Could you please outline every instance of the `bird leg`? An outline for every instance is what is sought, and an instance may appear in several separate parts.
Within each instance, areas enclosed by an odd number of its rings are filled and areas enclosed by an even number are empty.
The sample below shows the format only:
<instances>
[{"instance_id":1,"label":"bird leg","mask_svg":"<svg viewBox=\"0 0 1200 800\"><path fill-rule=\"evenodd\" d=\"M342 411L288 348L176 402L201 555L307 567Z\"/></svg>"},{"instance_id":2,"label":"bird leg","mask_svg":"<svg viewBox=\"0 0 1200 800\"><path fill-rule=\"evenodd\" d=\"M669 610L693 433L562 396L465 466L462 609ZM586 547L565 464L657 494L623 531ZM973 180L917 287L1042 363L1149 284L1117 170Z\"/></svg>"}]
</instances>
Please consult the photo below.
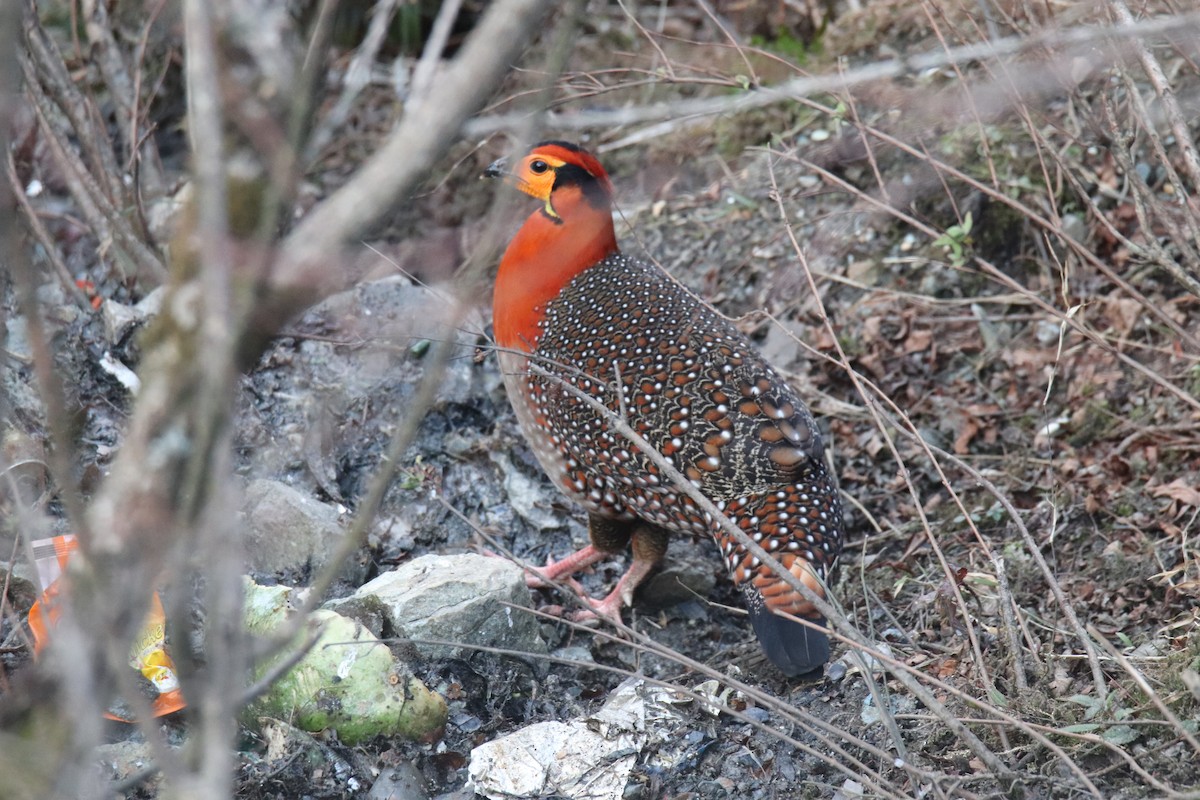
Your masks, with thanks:
<instances>
[{"instance_id":1,"label":"bird leg","mask_svg":"<svg viewBox=\"0 0 1200 800\"><path fill-rule=\"evenodd\" d=\"M592 544L561 560L533 570L535 575L527 577L527 584L535 588L544 588L550 580L565 580L588 607L570 616L575 621L584 621L601 617L618 624L622 608L631 604L634 591L662 560L666 552L669 533L665 529L637 521L614 520L590 514L589 521L589 534ZM578 582L568 577L575 572L620 551L632 539L633 561L611 592L601 599L589 597Z\"/></svg>"},{"instance_id":2,"label":"bird leg","mask_svg":"<svg viewBox=\"0 0 1200 800\"><path fill-rule=\"evenodd\" d=\"M657 565L658 561L643 560L635 557L630 566L618 581L612 591L602 599L596 599L580 592L580 597L591 608L576 613L572 617L574 621L583 621L594 618L603 618L615 624L621 624L621 611L624 607L632 605L632 597L637 587Z\"/></svg>"},{"instance_id":3,"label":"bird leg","mask_svg":"<svg viewBox=\"0 0 1200 800\"><path fill-rule=\"evenodd\" d=\"M530 588L550 588L554 583L572 575L613 554L589 545L558 561L548 560L546 565L542 567L527 567L526 582Z\"/></svg>"}]
</instances>

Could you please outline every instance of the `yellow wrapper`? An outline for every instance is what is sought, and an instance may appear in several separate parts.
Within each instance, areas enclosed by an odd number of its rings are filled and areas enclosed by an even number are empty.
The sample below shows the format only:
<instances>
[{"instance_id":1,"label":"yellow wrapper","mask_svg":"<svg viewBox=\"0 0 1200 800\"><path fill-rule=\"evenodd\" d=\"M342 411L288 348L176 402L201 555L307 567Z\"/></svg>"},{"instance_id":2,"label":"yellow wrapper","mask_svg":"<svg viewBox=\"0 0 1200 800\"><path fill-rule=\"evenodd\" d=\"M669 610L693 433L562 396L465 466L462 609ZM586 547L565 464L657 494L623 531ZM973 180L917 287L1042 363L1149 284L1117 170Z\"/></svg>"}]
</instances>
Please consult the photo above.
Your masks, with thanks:
<instances>
[{"instance_id":1,"label":"yellow wrapper","mask_svg":"<svg viewBox=\"0 0 1200 800\"><path fill-rule=\"evenodd\" d=\"M173 662L166 650L165 614L159 595L155 591L143 628L131 648L129 663L157 689L158 695L153 704L153 715L157 717L174 712L185 706ZM68 557L78 546L74 536L61 536L33 542L37 570L46 589L38 600L30 608L28 620L35 642L35 656L39 656L49 643L53 629L61 615L61 595L64 589L62 577ZM132 722L132 717L117 711L111 711L104 716L114 720Z\"/></svg>"}]
</instances>

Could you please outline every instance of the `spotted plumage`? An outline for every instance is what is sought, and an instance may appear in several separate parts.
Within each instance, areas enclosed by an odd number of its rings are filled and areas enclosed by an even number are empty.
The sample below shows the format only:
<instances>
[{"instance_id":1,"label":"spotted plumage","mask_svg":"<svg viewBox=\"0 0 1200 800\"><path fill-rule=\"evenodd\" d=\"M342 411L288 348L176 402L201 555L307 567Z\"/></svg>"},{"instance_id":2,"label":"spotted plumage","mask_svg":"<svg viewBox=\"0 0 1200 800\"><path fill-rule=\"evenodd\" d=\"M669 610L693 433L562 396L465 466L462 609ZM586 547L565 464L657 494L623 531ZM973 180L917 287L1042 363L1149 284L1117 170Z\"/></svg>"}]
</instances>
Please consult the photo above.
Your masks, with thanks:
<instances>
[{"instance_id":1,"label":"spotted plumage","mask_svg":"<svg viewBox=\"0 0 1200 800\"><path fill-rule=\"evenodd\" d=\"M819 592L841 548L841 509L836 489L825 467L823 442L808 408L738 329L657 267L619 254L613 238L610 252L570 273L511 330L498 325L504 380L522 428L547 475L569 496L589 511L593 546L542 572L551 579L617 550L633 539L635 564L614 595L599 605L609 614L629 598L635 585L663 555L669 534L711 535L716 540L731 576L746 595L755 628L770 659L790 675L820 666L829 657L826 637L772 612L820 618L811 604L738 543L657 468L651 459L578 395L590 396L625 421L729 518L804 583ZM549 186L546 203L525 225L548 226L537 242L558 241L559 258L571 259L571 223L600 214L611 231L610 193L593 191L608 182L597 177L592 193L569 197L566 184ZM497 319L502 319L499 303L519 302L522 255L520 233L505 255L497 288ZM573 159L575 151L553 142L534 149L522 164L527 170L534 162L571 164L594 176L598 163Z\"/></svg>"}]
</instances>

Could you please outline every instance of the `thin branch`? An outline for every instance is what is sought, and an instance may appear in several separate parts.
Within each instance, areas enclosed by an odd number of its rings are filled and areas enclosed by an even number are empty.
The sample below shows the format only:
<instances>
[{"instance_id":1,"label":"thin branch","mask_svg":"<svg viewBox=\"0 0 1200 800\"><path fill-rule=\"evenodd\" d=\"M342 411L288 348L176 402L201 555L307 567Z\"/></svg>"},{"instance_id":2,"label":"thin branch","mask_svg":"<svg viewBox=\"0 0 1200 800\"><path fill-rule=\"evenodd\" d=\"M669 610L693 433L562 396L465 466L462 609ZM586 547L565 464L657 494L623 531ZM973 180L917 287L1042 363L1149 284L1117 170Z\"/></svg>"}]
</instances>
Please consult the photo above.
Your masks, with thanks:
<instances>
[{"instance_id":1,"label":"thin branch","mask_svg":"<svg viewBox=\"0 0 1200 800\"><path fill-rule=\"evenodd\" d=\"M1179 106L1169 81L1157 59L1140 37L1134 39L1133 46L1144 70L1162 103L1177 143L1181 150L1190 179L1195 190L1200 190L1200 158L1191 134L1188 117ZM1138 25L1123 0L1109 0L1109 5L1121 26L1125 30L1132 29ZM1144 115L1143 119L1149 121L1149 117Z\"/></svg>"},{"instance_id":2,"label":"thin branch","mask_svg":"<svg viewBox=\"0 0 1200 800\"><path fill-rule=\"evenodd\" d=\"M88 299L76 284L62 257L60 250L55 244L37 212L29 201L18 179L11 149L6 150L6 171L11 192L33 236L41 245L45 255L49 260L65 294L81 309L86 310L90 309Z\"/></svg>"},{"instance_id":3,"label":"thin branch","mask_svg":"<svg viewBox=\"0 0 1200 800\"><path fill-rule=\"evenodd\" d=\"M41 25L36 9L31 9L25 15L24 42L28 50L28 57L37 67L36 72L26 71L27 91L33 88L34 75L39 77L39 89L49 96L68 119L77 141L91 167L91 171L98 180L103 181L105 195L110 201L121 196L120 172L111 147L108 134L99 118L94 102L83 94L68 72L62 55L54 41Z\"/></svg>"},{"instance_id":4,"label":"thin branch","mask_svg":"<svg viewBox=\"0 0 1200 800\"><path fill-rule=\"evenodd\" d=\"M412 187L445 148L472 110L481 105L524 44L547 4L546 0L500 0L490 5L463 48L440 77L437 97L408 110L392 135L347 184L308 214L283 243L276 284L282 286L323 284L328 260L342 244L352 239L386 214L392 203Z\"/></svg>"},{"instance_id":5,"label":"thin branch","mask_svg":"<svg viewBox=\"0 0 1200 800\"><path fill-rule=\"evenodd\" d=\"M419 106L427 100L427 96L434 86L434 76L445 52L445 48L461 5L461 0L446 0L441 6L420 58L413 72L409 101Z\"/></svg>"},{"instance_id":6,"label":"thin branch","mask_svg":"<svg viewBox=\"0 0 1200 800\"><path fill-rule=\"evenodd\" d=\"M1086 26L1027 37L1016 36L989 42L981 42L859 67L836 75L795 78L780 84L735 95L693 99L645 106L546 115L545 125L562 130L586 130L596 128L613 128L637 123L656 122L683 116L706 116L737 113L814 94L842 92L867 83L894 79L955 64L1022 55L1035 51L1048 51L1063 59L1085 58L1087 62L1110 63L1112 54L1096 54L1095 49L1100 42L1115 45L1131 39L1161 36L1173 40L1183 40L1200 27L1200 13L1160 17L1120 27ZM525 111L473 119L463 128L468 137L482 136L515 127L526 121L529 116ZM1027 69L1031 85L1041 85L1046 72L1045 64L1034 64ZM1046 87L1046 91L1061 91L1062 86Z\"/></svg>"},{"instance_id":7,"label":"thin branch","mask_svg":"<svg viewBox=\"0 0 1200 800\"><path fill-rule=\"evenodd\" d=\"M34 101L32 105L50 151L81 211L103 245L117 244L134 265L140 275L158 283L165 278L165 269L157 256L139 237L113 205L110 198L96 181L96 177L70 145L67 136L52 120L53 106L37 80L35 68L23 55L21 61L26 79L27 93Z\"/></svg>"},{"instance_id":8,"label":"thin branch","mask_svg":"<svg viewBox=\"0 0 1200 800\"><path fill-rule=\"evenodd\" d=\"M399 0L380 0L371 8L371 19L367 32L345 72L342 92L334 106L321 122L319 127L312 136L307 149L307 155L311 157L320 152L333 138L334 133L344 122L362 90L370 83L373 68L386 37ZM307 59L305 63L315 63Z\"/></svg>"}]
</instances>

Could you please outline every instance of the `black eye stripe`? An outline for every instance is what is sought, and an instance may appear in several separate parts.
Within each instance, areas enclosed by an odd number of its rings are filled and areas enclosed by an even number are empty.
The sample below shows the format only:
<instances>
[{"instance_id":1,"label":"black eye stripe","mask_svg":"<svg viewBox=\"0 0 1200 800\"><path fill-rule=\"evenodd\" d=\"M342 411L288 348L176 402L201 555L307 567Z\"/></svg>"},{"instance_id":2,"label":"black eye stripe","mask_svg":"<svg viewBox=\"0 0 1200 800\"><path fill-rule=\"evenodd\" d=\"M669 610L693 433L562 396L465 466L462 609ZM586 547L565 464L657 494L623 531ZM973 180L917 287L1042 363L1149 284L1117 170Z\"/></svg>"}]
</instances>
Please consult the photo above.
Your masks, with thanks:
<instances>
[{"instance_id":1,"label":"black eye stripe","mask_svg":"<svg viewBox=\"0 0 1200 800\"><path fill-rule=\"evenodd\" d=\"M574 185L579 186L583 191L584 195L593 206L600 208L611 202L611 198L596 177L581 167L569 162L558 167L555 171L554 190L565 186Z\"/></svg>"}]
</instances>

